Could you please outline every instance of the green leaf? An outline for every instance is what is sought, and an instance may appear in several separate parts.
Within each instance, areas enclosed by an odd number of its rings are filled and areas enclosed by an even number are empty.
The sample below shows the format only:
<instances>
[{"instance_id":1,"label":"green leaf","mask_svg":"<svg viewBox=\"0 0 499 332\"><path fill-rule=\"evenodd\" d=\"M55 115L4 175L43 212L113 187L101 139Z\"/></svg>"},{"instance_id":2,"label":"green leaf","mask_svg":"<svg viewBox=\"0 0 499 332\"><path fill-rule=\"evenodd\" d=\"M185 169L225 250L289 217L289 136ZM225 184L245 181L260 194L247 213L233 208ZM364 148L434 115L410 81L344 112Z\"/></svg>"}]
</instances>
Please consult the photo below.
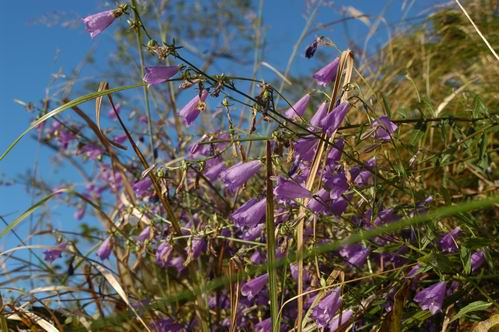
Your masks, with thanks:
<instances>
[{"instance_id":1,"label":"green leaf","mask_svg":"<svg viewBox=\"0 0 499 332\"><path fill-rule=\"evenodd\" d=\"M477 301L470 303L461 309L452 319L450 322L452 322L459 319L463 317L467 314L472 312L479 311L487 310L492 304L487 302L481 301Z\"/></svg>"}]
</instances>

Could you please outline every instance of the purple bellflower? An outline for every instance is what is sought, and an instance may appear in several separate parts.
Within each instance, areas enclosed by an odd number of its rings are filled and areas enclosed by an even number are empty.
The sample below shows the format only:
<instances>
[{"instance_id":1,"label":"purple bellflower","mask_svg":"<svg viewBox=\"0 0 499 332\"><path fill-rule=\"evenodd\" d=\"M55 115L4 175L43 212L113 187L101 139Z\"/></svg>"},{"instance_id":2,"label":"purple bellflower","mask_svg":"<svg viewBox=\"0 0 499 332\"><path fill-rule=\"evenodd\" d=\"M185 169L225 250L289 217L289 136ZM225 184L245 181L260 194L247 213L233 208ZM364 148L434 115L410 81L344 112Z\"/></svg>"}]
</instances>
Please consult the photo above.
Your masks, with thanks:
<instances>
[{"instance_id":1,"label":"purple bellflower","mask_svg":"<svg viewBox=\"0 0 499 332\"><path fill-rule=\"evenodd\" d=\"M221 173L221 178L224 183L227 189L232 193L243 185L254 175L258 172L261 166L261 162L258 160L253 160L255 161L241 162L234 165Z\"/></svg>"},{"instance_id":2,"label":"purple bellflower","mask_svg":"<svg viewBox=\"0 0 499 332\"><path fill-rule=\"evenodd\" d=\"M347 189L348 191L348 183L345 175L342 171L336 175L329 177L324 183L324 187L331 190L331 199L336 199L340 197Z\"/></svg>"},{"instance_id":3,"label":"purple bellflower","mask_svg":"<svg viewBox=\"0 0 499 332\"><path fill-rule=\"evenodd\" d=\"M340 288L334 288L328 296L324 297L317 305L317 306L312 309L312 317L316 322L319 327L325 328L334 316L336 312L339 308L341 304L340 292Z\"/></svg>"},{"instance_id":4,"label":"purple bellflower","mask_svg":"<svg viewBox=\"0 0 499 332\"><path fill-rule=\"evenodd\" d=\"M146 226L138 236L137 239L138 241L143 242L149 239L150 239L152 231L151 227L150 226Z\"/></svg>"},{"instance_id":5,"label":"purple bellflower","mask_svg":"<svg viewBox=\"0 0 499 332\"><path fill-rule=\"evenodd\" d=\"M324 102L320 104L319 107L313 117L311 118L310 123L311 125L315 127L319 127L322 120L327 114L328 104L325 102Z\"/></svg>"},{"instance_id":6,"label":"purple bellflower","mask_svg":"<svg viewBox=\"0 0 499 332\"><path fill-rule=\"evenodd\" d=\"M310 161L313 157L315 153L315 149L319 141L319 140L315 138L311 138L305 137L307 138L302 138L296 141L294 145L294 148L297 155L298 156L303 160Z\"/></svg>"},{"instance_id":7,"label":"purple bellflower","mask_svg":"<svg viewBox=\"0 0 499 332\"><path fill-rule=\"evenodd\" d=\"M358 244L352 244L344 247L339 251L340 256L347 260L348 263L356 267L361 267L366 261L367 257L369 254L369 249L362 246Z\"/></svg>"},{"instance_id":8,"label":"purple bellflower","mask_svg":"<svg viewBox=\"0 0 499 332\"><path fill-rule=\"evenodd\" d=\"M152 185L151 179L149 177L145 177L145 178L138 181L133 184L133 189L136 195L140 197L144 196L148 194L150 189Z\"/></svg>"},{"instance_id":9,"label":"purple bellflower","mask_svg":"<svg viewBox=\"0 0 499 332\"><path fill-rule=\"evenodd\" d=\"M159 266L164 267L166 267L170 259L173 248L168 242L164 241L158 247L156 251L156 262Z\"/></svg>"},{"instance_id":10,"label":"purple bellflower","mask_svg":"<svg viewBox=\"0 0 499 332\"><path fill-rule=\"evenodd\" d=\"M256 295L258 295L266 285L268 281L268 275L267 273L248 281L242 286L241 290L241 294L251 301Z\"/></svg>"},{"instance_id":11,"label":"purple bellflower","mask_svg":"<svg viewBox=\"0 0 499 332\"><path fill-rule=\"evenodd\" d=\"M457 251L458 247L456 243L456 239L460 232L461 232L461 227L457 227L452 230L444 235L442 237L439 242L441 250L448 253L453 253Z\"/></svg>"},{"instance_id":12,"label":"purple bellflower","mask_svg":"<svg viewBox=\"0 0 499 332\"><path fill-rule=\"evenodd\" d=\"M347 102L342 102L337 106L329 113L324 116L321 120L319 126L325 130L329 133L336 131L340 126L344 119L347 113L350 108L350 104Z\"/></svg>"},{"instance_id":13,"label":"purple bellflower","mask_svg":"<svg viewBox=\"0 0 499 332\"><path fill-rule=\"evenodd\" d=\"M112 248L111 237L109 237L105 239L99 248L96 252L96 254L101 260L105 260L109 258L111 254L112 250Z\"/></svg>"},{"instance_id":14,"label":"purple bellflower","mask_svg":"<svg viewBox=\"0 0 499 332\"><path fill-rule=\"evenodd\" d=\"M176 74L179 70L179 66L150 66L144 68L145 72L143 79L149 86L152 85L162 83L168 80Z\"/></svg>"},{"instance_id":15,"label":"purple bellflower","mask_svg":"<svg viewBox=\"0 0 499 332\"><path fill-rule=\"evenodd\" d=\"M331 62L324 67L317 71L313 76L317 83L318 84L322 86L326 86L330 83L336 79L338 68L339 62L339 58L337 58Z\"/></svg>"},{"instance_id":16,"label":"purple bellflower","mask_svg":"<svg viewBox=\"0 0 499 332\"><path fill-rule=\"evenodd\" d=\"M485 253L482 251L477 251L471 255L471 268L472 272L478 270L485 261Z\"/></svg>"},{"instance_id":17,"label":"purple bellflower","mask_svg":"<svg viewBox=\"0 0 499 332\"><path fill-rule=\"evenodd\" d=\"M258 332L271 332L272 330L272 322L271 318L268 318L260 322L255 325L255 331Z\"/></svg>"},{"instance_id":18,"label":"purple bellflower","mask_svg":"<svg viewBox=\"0 0 499 332\"><path fill-rule=\"evenodd\" d=\"M62 252L66 249L67 245L67 243L66 242L62 242L52 249L45 250L43 253L45 255L44 259L49 262L51 263L62 256Z\"/></svg>"},{"instance_id":19,"label":"purple bellflower","mask_svg":"<svg viewBox=\"0 0 499 332\"><path fill-rule=\"evenodd\" d=\"M206 109L205 101L208 95L208 91L204 89L201 93L201 96L197 95L188 103L183 107L179 114L182 118L184 123L188 126L192 124L196 119L202 110Z\"/></svg>"},{"instance_id":20,"label":"purple bellflower","mask_svg":"<svg viewBox=\"0 0 499 332\"><path fill-rule=\"evenodd\" d=\"M121 15L119 11L115 10L108 10L106 11L100 12L86 17L82 19L82 20L85 25L86 30L90 33L91 38L94 38L102 32L109 26L112 24L115 18Z\"/></svg>"},{"instance_id":21,"label":"purple bellflower","mask_svg":"<svg viewBox=\"0 0 499 332\"><path fill-rule=\"evenodd\" d=\"M278 177L277 181L277 185L274 189L274 194L278 199L285 200L291 200L299 198L308 198L312 196L310 192L299 184L291 180L288 180L281 177Z\"/></svg>"},{"instance_id":22,"label":"purple bellflower","mask_svg":"<svg viewBox=\"0 0 499 332\"><path fill-rule=\"evenodd\" d=\"M313 197L308 203L307 207L316 213L320 213L324 212L329 204L328 202L330 197L330 193L324 189L323 188L321 189L315 193Z\"/></svg>"},{"instance_id":23,"label":"purple bellflower","mask_svg":"<svg viewBox=\"0 0 499 332\"><path fill-rule=\"evenodd\" d=\"M231 219L239 226L247 226L251 227L256 225L260 223L266 213L266 199L264 198L259 201L255 199L250 200L244 204L231 215Z\"/></svg>"},{"instance_id":24,"label":"purple bellflower","mask_svg":"<svg viewBox=\"0 0 499 332\"><path fill-rule=\"evenodd\" d=\"M212 182L216 180L219 176L225 169L225 165L223 161L220 157L218 157L207 160L205 164L205 171L204 175Z\"/></svg>"},{"instance_id":25,"label":"purple bellflower","mask_svg":"<svg viewBox=\"0 0 499 332\"><path fill-rule=\"evenodd\" d=\"M372 123L372 127L375 128L375 134L374 134L376 139L388 141L393 137L393 133L398 129L397 125L391 121L388 117L383 115Z\"/></svg>"},{"instance_id":26,"label":"purple bellflower","mask_svg":"<svg viewBox=\"0 0 499 332\"><path fill-rule=\"evenodd\" d=\"M286 117L290 119L294 119L300 117L302 117L311 99L310 94L306 94L285 112Z\"/></svg>"},{"instance_id":27,"label":"purple bellflower","mask_svg":"<svg viewBox=\"0 0 499 332\"><path fill-rule=\"evenodd\" d=\"M433 314L434 314L441 310L446 292L446 281L441 281L421 290L415 295L414 300L417 304L418 303L422 310L429 310Z\"/></svg>"},{"instance_id":28,"label":"purple bellflower","mask_svg":"<svg viewBox=\"0 0 499 332\"><path fill-rule=\"evenodd\" d=\"M347 323L349 322L353 315L353 310L349 309L345 311L335 317L329 324L329 331L332 332L336 331L337 329L342 327Z\"/></svg>"}]
</instances>

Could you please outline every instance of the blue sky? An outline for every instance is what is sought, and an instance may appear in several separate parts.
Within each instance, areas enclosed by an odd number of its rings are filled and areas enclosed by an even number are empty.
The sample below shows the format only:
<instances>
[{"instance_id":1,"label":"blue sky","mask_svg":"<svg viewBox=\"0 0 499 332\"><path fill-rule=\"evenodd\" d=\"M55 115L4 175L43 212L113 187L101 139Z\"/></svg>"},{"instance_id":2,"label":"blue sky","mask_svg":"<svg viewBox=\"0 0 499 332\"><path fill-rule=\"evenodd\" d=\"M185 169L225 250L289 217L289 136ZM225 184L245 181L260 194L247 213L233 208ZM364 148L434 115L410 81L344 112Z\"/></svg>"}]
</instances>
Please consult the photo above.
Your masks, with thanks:
<instances>
[{"instance_id":1,"label":"blue sky","mask_svg":"<svg viewBox=\"0 0 499 332\"><path fill-rule=\"evenodd\" d=\"M0 152L4 151L7 146L29 125L30 117L13 99L36 103L54 90L46 88L53 80L55 73L68 73L83 60L86 53L92 48L100 49L95 56L97 64L105 64L107 55L101 46L112 39L104 34L92 41L77 20L81 17L103 9L103 2L92 0L18 0L9 2L8 9L0 11L0 43L2 47L0 54ZM265 4L264 19L268 47L264 60L283 71L294 44L301 32L305 23L303 14L304 0L266 0ZM42 147L33 139L26 137L5 160L0 161L0 181L20 175L36 166L36 172L46 179L55 179L62 175L53 173L50 159L51 153ZM423 0L411 1L396 0L392 1L372 0L344 0L335 2L334 8L323 7L318 14L316 22L326 23L341 18L335 9L347 6L352 6L365 13L374 16L383 13L388 22L398 22L401 18L401 7L403 3L414 3L409 16L420 15L421 10L439 2ZM32 198L22 186L0 186L0 214L10 222L32 203ZM348 33L351 39L363 41L369 29L360 21L350 21L348 25ZM324 34L342 48L347 46L345 25L338 25ZM388 31L384 24L369 43L369 49L376 49L387 39ZM60 225L77 222L72 219L72 214L59 208L54 209L49 205L52 213L58 213ZM55 16L74 21L76 26L69 28L46 18ZM302 54L306 45L302 45L294 68L298 68L307 61ZM11 236L0 241L0 246L8 247L17 244ZM22 234L26 234L27 228L22 225L17 230ZM71 180L73 174L61 174ZM308 37L305 43L309 43L313 37ZM54 23L48 26L39 22Z\"/></svg>"}]
</instances>

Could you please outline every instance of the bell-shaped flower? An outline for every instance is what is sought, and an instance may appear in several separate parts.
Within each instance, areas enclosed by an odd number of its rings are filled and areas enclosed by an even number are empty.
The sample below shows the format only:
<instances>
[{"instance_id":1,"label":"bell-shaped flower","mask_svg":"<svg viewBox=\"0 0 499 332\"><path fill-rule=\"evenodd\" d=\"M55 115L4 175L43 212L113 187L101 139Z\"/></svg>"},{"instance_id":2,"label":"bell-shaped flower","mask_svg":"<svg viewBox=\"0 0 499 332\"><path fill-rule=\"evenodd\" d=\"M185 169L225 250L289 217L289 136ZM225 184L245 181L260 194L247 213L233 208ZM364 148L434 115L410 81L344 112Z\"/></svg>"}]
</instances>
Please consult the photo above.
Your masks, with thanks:
<instances>
[{"instance_id":1,"label":"bell-shaped flower","mask_svg":"<svg viewBox=\"0 0 499 332\"><path fill-rule=\"evenodd\" d=\"M188 103L183 107L179 113L180 117L182 117L184 123L188 126L194 122L202 110L206 109L205 101L208 95L207 89L201 92L201 96L197 95Z\"/></svg>"},{"instance_id":2,"label":"bell-shaped flower","mask_svg":"<svg viewBox=\"0 0 499 332\"><path fill-rule=\"evenodd\" d=\"M313 76L317 83L318 84L322 86L326 86L336 79L339 63L339 58L337 58L316 72Z\"/></svg>"},{"instance_id":3,"label":"bell-shaped flower","mask_svg":"<svg viewBox=\"0 0 499 332\"><path fill-rule=\"evenodd\" d=\"M239 188L243 185L253 176L258 172L261 166L261 162L258 160L253 160L255 161L241 162L234 165L220 174L222 180L229 191L233 192Z\"/></svg>"},{"instance_id":4,"label":"bell-shaped flower","mask_svg":"<svg viewBox=\"0 0 499 332\"><path fill-rule=\"evenodd\" d=\"M150 66L144 68L145 72L143 79L148 85L152 85L162 83L168 80L176 74L179 70L179 66Z\"/></svg>"},{"instance_id":5,"label":"bell-shaped flower","mask_svg":"<svg viewBox=\"0 0 499 332\"><path fill-rule=\"evenodd\" d=\"M244 226L254 226L260 223L266 213L266 199L264 198L258 201L256 199L252 199L247 202L240 207L233 213L231 214L231 218L235 224L241 227Z\"/></svg>"},{"instance_id":6,"label":"bell-shaped flower","mask_svg":"<svg viewBox=\"0 0 499 332\"><path fill-rule=\"evenodd\" d=\"M285 200L291 200L299 198L308 198L312 196L310 192L302 186L294 181L285 179L281 177L278 177L276 186L274 189L274 194L278 199Z\"/></svg>"},{"instance_id":7,"label":"bell-shaped flower","mask_svg":"<svg viewBox=\"0 0 499 332\"><path fill-rule=\"evenodd\" d=\"M434 314L441 310L445 296L446 292L446 281L441 281L421 290L415 295L414 300L417 304L418 303L422 310L429 310L433 314Z\"/></svg>"},{"instance_id":8,"label":"bell-shaped flower","mask_svg":"<svg viewBox=\"0 0 499 332\"><path fill-rule=\"evenodd\" d=\"M267 273L250 280L243 285L241 289L241 294L251 301L254 297L258 295L266 285L268 281L268 273Z\"/></svg>"},{"instance_id":9,"label":"bell-shaped flower","mask_svg":"<svg viewBox=\"0 0 499 332\"><path fill-rule=\"evenodd\" d=\"M285 112L286 117L290 119L294 119L300 117L302 117L305 112L308 105L310 101L310 94L306 94Z\"/></svg>"}]
</instances>

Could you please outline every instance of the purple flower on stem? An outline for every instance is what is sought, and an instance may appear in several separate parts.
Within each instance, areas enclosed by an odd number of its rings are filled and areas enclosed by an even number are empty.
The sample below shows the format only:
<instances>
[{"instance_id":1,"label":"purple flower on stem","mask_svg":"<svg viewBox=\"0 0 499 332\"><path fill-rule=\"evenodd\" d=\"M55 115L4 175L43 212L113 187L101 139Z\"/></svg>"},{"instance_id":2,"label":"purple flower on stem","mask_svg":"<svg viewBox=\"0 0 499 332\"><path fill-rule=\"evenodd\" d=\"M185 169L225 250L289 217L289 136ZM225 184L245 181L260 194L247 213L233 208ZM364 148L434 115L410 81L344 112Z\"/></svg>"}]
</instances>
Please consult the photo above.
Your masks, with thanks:
<instances>
[{"instance_id":1,"label":"purple flower on stem","mask_svg":"<svg viewBox=\"0 0 499 332\"><path fill-rule=\"evenodd\" d=\"M156 262L159 266L164 267L166 267L171 255L173 248L168 242L164 241L158 247L156 251Z\"/></svg>"},{"instance_id":2,"label":"purple flower on stem","mask_svg":"<svg viewBox=\"0 0 499 332\"><path fill-rule=\"evenodd\" d=\"M185 327L171 319L172 318L165 318L167 319L162 319L154 321L151 325L151 328L152 326L154 332L177 332L184 331Z\"/></svg>"},{"instance_id":3,"label":"purple flower on stem","mask_svg":"<svg viewBox=\"0 0 499 332\"><path fill-rule=\"evenodd\" d=\"M330 210L332 214L339 217L340 216L345 212L352 197L350 194L348 198L341 197L335 200L334 199L330 209Z\"/></svg>"},{"instance_id":4,"label":"purple flower on stem","mask_svg":"<svg viewBox=\"0 0 499 332\"><path fill-rule=\"evenodd\" d=\"M340 293L340 288L334 288L328 296L324 297L318 304L317 306L312 309L312 317L316 322L319 327L325 328L334 316L336 312L339 308L341 304Z\"/></svg>"},{"instance_id":5,"label":"purple flower on stem","mask_svg":"<svg viewBox=\"0 0 499 332\"><path fill-rule=\"evenodd\" d=\"M369 254L369 249L362 246L358 244L352 244L344 247L339 251L340 256L347 260L348 263L358 268L362 266L366 261L367 257Z\"/></svg>"},{"instance_id":6,"label":"purple flower on stem","mask_svg":"<svg viewBox=\"0 0 499 332\"><path fill-rule=\"evenodd\" d=\"M439 242L441 250L444 252L451 253L455 252L459 249L458 248L456 241L457 236L458 236L461 231L461 227L457 227L452 230L444 235L442 237Z\"/></svg>"},{"instance_id":7,"label":"purple flower on stem","mask_svg":"<svg viewBox=\"0 0 499 332\"><path fill-rule=\"evenodd\" d=\"M313 158L315 149L319 141L319 140L315 138L311 138L305 137L307 138L302 138L296 141L294 145L294 148L297 155L303 160L309 161Z\"/></svg>"},{"instance_id":8,"label":"purple flower on stem","mask_svg":"<svg viewBox=\"0 0 499 332\"><path fill-rule=\"evenodd\" d=\"M62 256L62 252L66 249L67 245L66 241L61 243L59 243L55 248L46 250L42 253L45 255L44 259L49 262L51 263Z\"/></svg>"},{"instance_id":9,"label":"purple flower on stem","mask_svg":"<svg viewBox=\"0 0 499 332\"><path fill-rule=\"evenodd\" d=\"M348 191L348 183L345 174L341 172L329 178L324 182L324 187L331 190L331 199L336 199L340 197L347 189Z\"/></svg>"},{"instance_id":10,"label":"purple flower on stem","mask_svg":"<svg viewBox=\"0 0 499 332\"><path fill-rule=\"evenodd\" d=\"M194 259L198 258L201 254L202 252L206 250L207 246L206 242L203 237L197 236L198 237L194 237L192 241L191 254L193 259Z\"/></svg>"},{"instance_id":11,"label":"purple flower on stem","mask_svg":"<svg viewBox=\"0 0 499 332\"><path fill-rule=\"evenodd\" d=\"M74 218L77 220L82 220L85 215L86 209L86 205L81 205L75 212L74 214Z\"/></svg>"},{"instance_id":12,"label":"purple flower on stem","mask_svg":"<svg viewBox=\"0 0 499 332\"><path fill-rule=\"evenodd\" d=\"M337 106L329 113L322 118L319 125L320 127L329 133L336 131L340 126L344 119L347 113L350 108L350 104L347 102L342 102Z\"/></svg>"},{"instance_id":13,"label":"purple flower on stem","mask_svg":"<svg viewBox=\"0 0 499 332\"><path fill-rule=\"evenodd\" d=\"M336 331L338 328L342 327L347 323L349 322L353 315L353 311L351 309L345 310L347 311L342 312L338 315L330 322L329 327L329 331L332 332Z\"/></svg>"},{"instance_id":14,"label":"purple flower on stem","mask_svg":"<svg viewBox=\"0 0 499 332\"><path fill-rule=\"evenodd\" d=\"M264 320L255 325L255 331L258 332L271 332L272 330L272 322L271 318L268 318Z\"/></svg>"},{"instance_id":15,"label":"purple flower on stem","mask_svg":"<svg viewBox=\"0 0 499 332\"><path fill-rule=\"evenodd\" d=\"M375 128L375 138L378 139L387 141L391 139L393 137L393 133L398 129L397 125L391 121L388 117L383 115L372 123L372 127Z\"/></svg>"},{"instance_id":16,"label":"purple flower on stem","mask_svg":"<svg viewBox=\"0 0 499 332\"><path fill-rule=\"evenodd\" d=\"M274 194L278 199L285 200L291 200L299 198L309 198L313 195L306 189L292 180L288 180L281 177L278 177L277 181L277 185L274 189Z\"/></svg>"},{"instance_id":17,"label":"purple flower on stem","mask_svg":"<svg viewBox=\"0 0 499 332\"><path fill-rule=\"evenodd\" d=\"M245 240L249 241L253 241L262 236L262 232L264 227L264 224L262 223L252 227L245 231L242 235L242 239Z\"/></svg>"},{"instance_id":18,"label":"purple flower on stem","mask_svg":"<svg viewBox=\"0 0 499 332\"><path fill-rule=\"evenodd\" d=\"M328 154L327 158L327 162L329 165L337 163L340 159L343 151L344 146L344 142L343 138L339 138L339 139L335 141L333 147L329 153Z\"/></svg>"},{"instance_id":19,"label":"purple flower on stem","mask_svg":"<svg viewBox=\"0 0 499 332\"><path fill-rule=\"evenodd\" d=\"M302 117L310 101L310 94L306 94L285 112L286 117L290 119L294 119L300 117Z\"/></svg>"},{"instance_id":20,"label":"purple flower on stem","mask_svg":"<svg viewBox=\"0 0 499 332\"><path fill-rule=\"evenodd\" d=\"M268 275L267 273L248 281L242 286L241 290L241 294L251 301L266 285L268 281Z\"/></svg>"},{"instance_id":21,"label":"purple flower on stem","mask_svg":"<svg viewBox=\"0 0 499 332\"><path fill-rule=\"evenodd\" d=\"M246 163L240 162L234 165L221 173L221 178L225 185L227 189L232 193L243 185L254 175L258 172L261 166L261 162L258 160L253 161L245 162Z\"/></svg>"},{"instance_id":22,"label":"purple flower on stem","mask_svg":"<svg viewBox=\"0 0 499 332\"><path fill-rule=\"evenodd\" d=\"M480 268L483 264L485 261L485 255L484 251L477 251L471 255L471 268L472 272L473 272Z\"/></svg>"},{"instance_id":23,"label":"purple flower on stem","mask_svg":"<svg viewBox=\"0 0 499 332\"><path fill-rule=\"evenodd\" d=\"M325 211L330 197L330 193L324 189L323 188L316 192L310 200L307 206L310 209L316 213L321 213Z\"/></svg>"},{"instance_id":24,"label":"purple flower on stem","mask_svg":"<svg viewBox=\"0 0 499 332\"><path fill-rule=\"evenodd\" d=\"M264 198L259 201L252 199L245 203L241 207L231 214L231 218L235 223L237 225L241 227L244 226L249 226L249 227L257 225L262 220L266 213L266 199Z\"/></svg>"},{"instance_id":25,"label":"purple flower on stem","mask_svg":"<svg viewBox=\"0 0 499 332\"><path fill-rule=\"evenodd\" d=\"M144 196L148 194L150 189L152 185L151 179L149 177L145 177L144 179L138 181L133 184L133 189L136 195L140 197Z\"/></svg>"},{"instance_id":26,"label":"purple flower on stem","mask_svg":"<svg viewBox=\"0 0 499 332\"><path fill-rule=\"evenodd\" d=\"M149 86L152 85L162 83L168 80L176 74L179 70L179 66L152 66L144 68L145 72L143 79Z\"/></svg>"},{"instance_id":27,"label":"purple flower on stem","mask_svg":"<svg viewBox=\"0 0 499 332\"><path fill-rule=\"evenodd\" d=\"M150 239L152 231L151 227L149 226L148 226L138 235L137 239L138 241L143 242L149 239Z\"/></svg>"},{"instance_id":28,"label":"purple flower on stem","mask_svg":"<svg viewBox=\"0 0 499 332\"><path fill-rule=\"evenodd\" d=\"M215 181L218 177L225 169L225 165L223 161L220 157L216 157L218 158L213 158L206 161L205 167L205 171L204 175L211 181Z\"/></svg>"},{"instance_id":29,"label":"purple flower on stem","mask_svg":"<svg viewBox=\"0 0 499 332\"><path fill-rule=\"evenodd\" d=\"M414 300L417 304L418 303L422 310L429 310L433 314L434 314L441 310L446 292L446 281L441 281L421 290L415 295Z\"/></svg>"},{"instance_id":30,"label":"purple flower on stem","mask_svg":"<svg viewBox=\"0 0 499 332\"><path fill-rule=\"evenodd\" d=\"M313 76L313 78L318 82L316 83L322 86L326 86L330 83L336 79L336 77L338 69L339 62L339 58L337 58L331 62L324 67L317 71Z\"/></svg>"},{"instance_id":31,"label":"purple flower on stem","mask_svg":"<svg viewBox=\"0 0 499 332\"><path fill-rule=\"evenodd\" d=\"M319 127L322 119L327 115L328 104L325 102L324 102L320 104L318 109L310 121L310 124L315 127Z\"/></svg>"},{"instance_id":32,"label":"purple flower on stem","mask_svg":"<svg viewBox=\"0 0 499 332\"><path fill-rule=\"evenodd\" d=\"M111 251L112 248L111 237L109 237L105 239L99 248L96 252L96 254L101 260L105 260L109 258L111 254L112 250Z\"/></svg>"},{"instance_id":33,"label":"purple flower on stem","mask_svg":"<svg viewBox=\"0 0 499 332\"><path fill-rule=\"evenodd\" d=\"M82 20L85 25L86 29L90 34L91 38L94 38L102 32L109 26L111 25L116 17L119 16L114 10L109 10L101 12L85 17Z\"/></svg>"},{"instance_id":34,"label":"purple flower on stem","mask_svg":"<svg viewBox=\"0 0 499 332\"><path fill-rule=\"evenodd\" d=\"M208 95L207 89L201 92L201 97L197 95L188 103L183 107L179 114L182 118L184 123L188 126L197 118L201 111L205 109L205 101Z\"/></svg>"},{"instance_id":35,"label":"purple flower on stem","mask_svg":"<svg viewBox=\"0 0 499 332\"><path fill-rule=\"evenodd\" d=\"M290 267L291 276L292 276L294 280L298 280L298 264L291 264ZM304 266L303 275L303 279L304 283L310 282L311 276L307 269Z\"/></svg>"}]
</instances>

